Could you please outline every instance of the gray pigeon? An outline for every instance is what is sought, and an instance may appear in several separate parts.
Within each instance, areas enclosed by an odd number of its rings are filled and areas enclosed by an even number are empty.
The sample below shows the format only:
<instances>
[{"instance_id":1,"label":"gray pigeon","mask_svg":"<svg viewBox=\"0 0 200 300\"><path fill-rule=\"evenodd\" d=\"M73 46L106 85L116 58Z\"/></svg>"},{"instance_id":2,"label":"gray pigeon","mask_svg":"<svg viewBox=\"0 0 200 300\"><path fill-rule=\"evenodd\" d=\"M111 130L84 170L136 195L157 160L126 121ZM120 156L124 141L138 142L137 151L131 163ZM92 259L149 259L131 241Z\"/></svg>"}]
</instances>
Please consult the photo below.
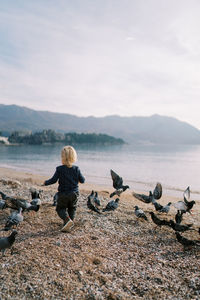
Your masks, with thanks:
<instances>
[{"instance_id":1,"label":"gray pigeon","mask_svg":"<svg viewBox=\"0 0 200 300\"><path fill-rule=\"evenodd\" d=\"M159 211L159 212L164 213L168 213L170 209L170 207L172 203L170 201L168 204L162 207Z\"/></svg>"},{"instance_id":2,"label":"gray pigeon","mask_svg":"<svg viewBox=\"0 0 200 300\"><path fill-rule=\"evenodd\" d=\"M175 208L183 213L186 213L187 208L186 204L182 201L179 201L173 204L173 205Z\"/></svg>"},{"instance_id":3,"label":"gray pigeon","mask_svg":"<svg viewBox=\"0 0 200 300\"><path fill-rule=\"evenodd\" d=\"M103 208L102 212L103 210L103 212L108 211L113 211L117 209L118 208L119 198L114 199L116 200L112 200L108 202L105 208Z\"/></svg>"},{"instance_id":4,"label":"gray pigeon","mask_svg":"<svg viewBox=\"0 0 200 300\"><path fill-rule=\"evenodd\" d=\"M34 206L41 205L40 192L35 189L30 189L32 200L30 203L32 203L30 204Z\"/></svg>"},{"instance_id":5,"label":"gray pigeon","mask_svg":"<svg viewBox=\"0 0 200 300\"><path fill-rule=\"evenodd\" d=\"M18 226L20 222L21 223L23 221L22 208L20 207L17 213L17 211L12 212L12 213L8 218L7 222L6 222L4 230L6 231L10 230L13 226Z\"/></svg>"},{"instance_id":6,"label":"gray pigeon","mask_svg":"<svg viewBox=\"0 0 200 300\"><path fill-rule=\"evenodd\" d=\"M141 209L137 206L133 207L135 208L135 214L138 218L142 218L147 221L147 218L143 210Z\"/></svg>"},{"instance_id":7,"label":"gray pigeon","mask_svg":"<svg viewBox=\"0 0 200 300\"><path fill-rule=\"evenodd\" d=\"M39 205L33 205L26 200L21 198L16 198L5 195L3 192L0 192L0 196L1 195L3 200L5 200L6 206L7 207L18 210L20 206L24 210L30 211L31 210L38 211L40 207Z\"/></svg>"},{"instance_id":8,"label":"gray pigeon","mask_svg":"<svg viewBox=\"0 0 200 300\"><path fill-rule=\"evenodd\" d=\"M9 235L11 236L5 237L1 237L0 240L0 251L2 252L2 256L3 256L6 250L6 249L11 248L12 248L13 245L15 241L15 237L17 233L17 231L15 230Z\"/></svg>"},{"instance_id":9,"label":"gray pigeon","mask_svg":"<svg viewBox=\"0 0 200 300\"><path fill-rule=\"evenodd\" d=\"M99 214L101 214L100 210L97 208L99 207L97 207L92 203L93 201L94 196L94 192L93 190L89 196L88 195L87 203L87 207L91 210L97 212Z\"/></svg>"}]
</instances>

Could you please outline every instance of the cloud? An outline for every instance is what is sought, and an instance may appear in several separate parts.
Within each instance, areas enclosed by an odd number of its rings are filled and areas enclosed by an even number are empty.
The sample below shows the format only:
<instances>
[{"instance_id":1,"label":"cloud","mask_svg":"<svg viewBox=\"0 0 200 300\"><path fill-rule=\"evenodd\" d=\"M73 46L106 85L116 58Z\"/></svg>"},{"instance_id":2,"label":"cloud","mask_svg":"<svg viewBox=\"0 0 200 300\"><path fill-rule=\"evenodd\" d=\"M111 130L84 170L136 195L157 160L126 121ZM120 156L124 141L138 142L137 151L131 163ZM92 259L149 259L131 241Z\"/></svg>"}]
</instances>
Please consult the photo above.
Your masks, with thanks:
<instances>
[{"instance_id":1,"label":"cloud","mask_svg":"<svg viewBox=\"0 0 200 300\"><path fill-rule=\"evenodd\" d=\"M170 1L149 0L151 1L131 0L61 1L56 2L44 0L39 2L20 0L16 4L9 2L0 3L0 33L2 37L0 49L0 102L10 104L14 103L40 110L47 110L70 113L82 116L94 115L101 116L110 114L131 115L148 115L156 113L174 116L200 127L200 123L197 111L199 111L200 81L198 72L200 65L200 28L200 22L198 14L200 3L193 0L189 2L185 0Z\"/></svg>"}]
</instances>

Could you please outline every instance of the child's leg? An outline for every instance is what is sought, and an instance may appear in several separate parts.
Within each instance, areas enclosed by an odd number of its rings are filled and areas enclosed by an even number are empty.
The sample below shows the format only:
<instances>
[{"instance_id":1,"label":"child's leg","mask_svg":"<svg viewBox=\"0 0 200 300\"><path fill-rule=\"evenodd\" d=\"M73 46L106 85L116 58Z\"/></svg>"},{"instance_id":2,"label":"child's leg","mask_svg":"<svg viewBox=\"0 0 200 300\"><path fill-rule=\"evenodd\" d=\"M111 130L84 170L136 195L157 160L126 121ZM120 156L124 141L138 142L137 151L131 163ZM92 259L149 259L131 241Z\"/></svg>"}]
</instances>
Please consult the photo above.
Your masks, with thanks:
<instances>
[{"instance_id":1,"label":"child's leg","mask_svg":"<svg viewBox=\"0 0 200 300\"><path fill-rule=\"evenodd\" d=\"M67 221L68 218L69 220L69 215L66 208L62 207L58 205L56 207L56 211L59 217L65 222Z\"/></svg>"},{"instance_id":2,"label":"child's leg","mask_svg":"<svg viewBox=\"0 0 200 300\"><path fill-rule=\"evenodd\" d=\"M64 194L58 194L56 209L56 211L58 215L64 222L65 224L69 219L70 217L69 216L67 208L68 206L68 199L66 195Z\"/></svg>"},{"instance_id":3,"label":"child's leg","mask_svg":"<svg viewBox=\"0 0 200 300\"><path fill-rule=\"evenodd\" d=\"M77 200L77 195L76 193L72 193L67 195L68 201L68 213L69 217L67 221L66 222L66 223L61 230L61 231L65 231L69 232L73 226L74 225L73 221L75 216Z\"/></svg>"},{"instance_id":4,"label":"child's leg","mask_svg":"<svg viewBox=\"0 0 200 300\"><path fill-rule=\"evenodd\" d=\"M68 208L68 213L71 220L74 220L77 206L77 195L76 193L72 193L70 196Z\"/></svg>"}]
</instances>

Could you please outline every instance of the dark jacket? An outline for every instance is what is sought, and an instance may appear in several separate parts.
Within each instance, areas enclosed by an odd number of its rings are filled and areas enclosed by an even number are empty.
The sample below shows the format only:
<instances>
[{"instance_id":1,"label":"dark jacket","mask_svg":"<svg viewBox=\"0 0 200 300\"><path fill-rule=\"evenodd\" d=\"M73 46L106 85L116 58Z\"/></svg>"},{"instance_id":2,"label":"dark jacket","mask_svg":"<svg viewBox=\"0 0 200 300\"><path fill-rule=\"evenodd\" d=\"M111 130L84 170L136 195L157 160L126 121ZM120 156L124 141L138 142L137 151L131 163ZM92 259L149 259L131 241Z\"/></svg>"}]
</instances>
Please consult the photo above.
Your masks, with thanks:
<instances>
[{"instance_id":1,"label":"dark jacket","mask_svg":"<svg viewBox=\"0 0 200 300\"><path fill-rule=\"evenodd\" d=\"M58 187L58 191L61 192L69 193L74 192L79 192L78 185L79 181L81 183L85 183L85 179L80 170L78 166L73 166L70 168L65 165L62 165L57 167L53 177L48 180L45 181L45 185L50 185L55 183L58 181L59 186Z\"/></svg>"}]
</instances>

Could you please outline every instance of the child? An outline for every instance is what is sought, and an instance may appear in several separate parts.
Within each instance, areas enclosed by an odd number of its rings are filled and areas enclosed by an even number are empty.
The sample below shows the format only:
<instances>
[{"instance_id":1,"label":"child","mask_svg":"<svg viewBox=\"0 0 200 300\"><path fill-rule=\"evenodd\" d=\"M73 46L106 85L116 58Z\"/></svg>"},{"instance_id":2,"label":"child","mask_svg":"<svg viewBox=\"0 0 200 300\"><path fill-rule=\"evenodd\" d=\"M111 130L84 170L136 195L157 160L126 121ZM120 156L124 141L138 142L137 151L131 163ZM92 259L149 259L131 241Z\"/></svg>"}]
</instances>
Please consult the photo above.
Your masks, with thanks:
<instances>
[{"instance_id":1,"label":"child","mask_svg":"<svg viewBox=\"0 0 200 300\"><path fill-rule=\"evenodd\" d=\"M58 189L57 198L56 211L59 217L64 221L64 225L60 231L68 231L72 228L74 224L73 220L74 220L77 204L79 193L78 183L84 183L85 179L80 170L78 166L72 165L77 159L77 154L75 150L72 146L66 146L61 150L61 155L62 165L58 166L52 178L43 182L45 186L53 184L58 181Z\"/></svg>"}]
</instances>

